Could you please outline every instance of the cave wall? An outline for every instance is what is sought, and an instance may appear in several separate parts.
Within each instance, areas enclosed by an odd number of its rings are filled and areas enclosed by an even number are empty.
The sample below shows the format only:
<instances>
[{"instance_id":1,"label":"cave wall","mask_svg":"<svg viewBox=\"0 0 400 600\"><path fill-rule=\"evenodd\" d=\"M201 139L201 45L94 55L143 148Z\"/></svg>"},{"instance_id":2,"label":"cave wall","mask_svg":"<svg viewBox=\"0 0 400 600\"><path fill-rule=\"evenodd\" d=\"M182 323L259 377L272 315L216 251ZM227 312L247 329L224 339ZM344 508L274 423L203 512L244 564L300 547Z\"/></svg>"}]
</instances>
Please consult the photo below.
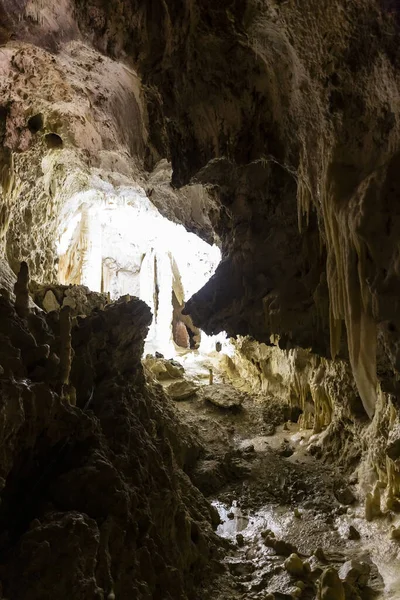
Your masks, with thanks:
<instances>
[{"instance_id":1,"label":"cave wall","mask_svg":"<svg viewBox=\"0 0 400 600\"><path fill-rule=\"evenodd\" d=\"M141 300L122 301L104 307L104 297L90 298L91 306L82 317L82 307L69 305L48 314L21 303L21 281L13 304L3 289L0 299L0 435L1 439L0 482L0 598L41 599L74 597L90 600L134 597L140 599L183 599L195 597L194 586L200 586L219 550L212 529L218 521L218 516L188 477L201 448L193 433L177 419L168 398L159 386L146 382L141 361L144 341L150 321L150 310ZM82 299L89 290L74 287L75 297ZM58 296L67 290L53 286L53 293Z\"/></svg>"},{"instance_id":2,"label":"cave wall","mask_svg":"<svg viewBox=\"0 0 400 600\"><path fill-rule=\"evenodd\" d=\"M286 350L280 349L277 343L266 345L248 337L239 336L233 343L235 351L231 356L221 356L220 369L233 385L242 391L251 393L264 412L264 420L270 426L280 425L286 421L298 421L299 431L295 436L302 436L310 453L340 469L355 484L360 502L365 505L365 515L368 521L388 511L398 512L400 507L400 470L399 466L400 446L399 406L396 396L378 391L375 413L371 422L365 411L348 361L321 357L308 350L297 348Z\"/></svg>"},{"instance_id":3,"label":"cave wall","mask_svg":"<svg viewBox=\"0 0 400 600\"><path fill-rule=\"evenodd\" d=\"M378 367L380 379L390 379L397 362L397 249L396 168L398 152L398 52L399 24L396 4L376 0L284 2L269 0L227 1L214 6L211 2L119 2L109 6L99 0L67 3L80 33L67 29L64 36L80 36L116 62L123 60L133 65L141 78L148 117L148 149L145 158L146 168L152 168L159 157L172 160L174 185L183 186L191 181L210 185L219 197L220 209L211 213L212 227L220 238L225 258L215 278L187 307L197 324L210 333L225 329L229 334L249 333L267 343L271 333L281 335L282 345L310 347L319 354L349 358L366 411L372 416L376 399L376 338L378 342ZM16 33L22 37L32 36L39 25L30 23ZM52 45L59 45L59 32L51 31Z\"/></svg>"},{"instance_id":4,"label":"cave wall","mask_svg":"<svg viewBox=\"0 0 400 600\"><path fill-rule=\"evenodd\" d=\"M140 84L134 72L110 60L78 41L65 45L60 53L54 54L36 45L15 41L3 47L1 55L1 113L3 158L2 162L3 184L2 209L2 248L15 272L20 260L26 260L36 280L55 279L57 271L56 237L63 215L62 210L71 197L94 186L91 182L100 168L106 179L108 172L115 171L117 177L132 180L137 169L132 157L140 164L146 136L145 121L140 101ZM129 130L124 126L127 121L131 124Z\"/></svg>"}]
</instances>

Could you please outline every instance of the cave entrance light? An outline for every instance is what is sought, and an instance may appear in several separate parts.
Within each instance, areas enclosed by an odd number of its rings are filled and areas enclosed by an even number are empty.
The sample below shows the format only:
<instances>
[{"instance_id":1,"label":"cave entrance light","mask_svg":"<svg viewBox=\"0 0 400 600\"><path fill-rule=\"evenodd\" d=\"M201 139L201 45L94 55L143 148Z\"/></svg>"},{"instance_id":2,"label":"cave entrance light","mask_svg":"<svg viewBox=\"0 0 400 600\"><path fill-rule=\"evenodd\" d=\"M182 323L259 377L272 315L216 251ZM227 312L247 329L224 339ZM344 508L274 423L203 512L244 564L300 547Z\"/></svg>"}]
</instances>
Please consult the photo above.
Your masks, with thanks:
<instances>
[{"instance_id":1,"label":"cave entrance light","mask_svg":"<svg viewBox=\"0 0 400 600\"><path fill-rule=\"evenodd\" d=\"M145 345L145 354L159 352L168 358L178 356L197 349L202 355L214 351L217 342L229 346L225 333L210 337L195 327L189 317L182 314L185 302L207 282L214 273L221 259L219 247L207 243L184 228L162 216L140 187L125 187L115 188L110 184L101 183L98 187L75 194L64 207L60 222L58 247L59 261L59 281L64 284L83 284L93 291L108 293L113 300L128 294L138 297L147 303L153 314L153 319Z\"/></svg>"}]
</instances>

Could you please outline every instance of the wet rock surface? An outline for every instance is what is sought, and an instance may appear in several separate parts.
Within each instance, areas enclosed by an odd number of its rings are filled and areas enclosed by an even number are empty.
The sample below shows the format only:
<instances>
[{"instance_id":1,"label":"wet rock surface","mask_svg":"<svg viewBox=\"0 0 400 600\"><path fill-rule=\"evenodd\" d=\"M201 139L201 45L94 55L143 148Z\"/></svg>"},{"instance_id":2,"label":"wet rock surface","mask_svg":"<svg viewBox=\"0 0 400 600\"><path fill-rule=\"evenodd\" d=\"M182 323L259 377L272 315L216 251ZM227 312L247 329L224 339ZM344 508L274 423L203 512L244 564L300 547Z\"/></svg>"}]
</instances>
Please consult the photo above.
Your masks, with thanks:
<instances>
[{"instance_id":1,"label":"wet rock surface","mask_svg":"<svg viewBox=\"0 0 400 600\"><path fill-rule=\"evenodd\" d=\"M392 580L386 569L387 552L395 563L397 550L390 540L388 521L381 524L375 521L370 532L363 516L363 507L354 496L355 489L344 472L339 473L333 465L329 466L312 456L308 450L311 431L300 431L296 422L278 426L273 437L263 434L265 408L260 396L251 399L247 395L240 413L222 412L199 397L176 405L188 424L195 423L202 446L207 449L207 456L202 450L193 480L218 509L222 522L216 531L231 543L225 561L227 570L208 590L204 596L220 600L280 598L313 600L317 598L353 600L359 599L397 598L400 583L397 577ZM234 474L231 469L232 459L235 455L246 469ZM291 443L291 456L283 456L279 449L286 438ZM342 501L351 499L352 508L343 507ZM381 568L385 577L386 589L380 572ZM345 497L336 498L340 489Z\"/></svg>"}]
</instances>

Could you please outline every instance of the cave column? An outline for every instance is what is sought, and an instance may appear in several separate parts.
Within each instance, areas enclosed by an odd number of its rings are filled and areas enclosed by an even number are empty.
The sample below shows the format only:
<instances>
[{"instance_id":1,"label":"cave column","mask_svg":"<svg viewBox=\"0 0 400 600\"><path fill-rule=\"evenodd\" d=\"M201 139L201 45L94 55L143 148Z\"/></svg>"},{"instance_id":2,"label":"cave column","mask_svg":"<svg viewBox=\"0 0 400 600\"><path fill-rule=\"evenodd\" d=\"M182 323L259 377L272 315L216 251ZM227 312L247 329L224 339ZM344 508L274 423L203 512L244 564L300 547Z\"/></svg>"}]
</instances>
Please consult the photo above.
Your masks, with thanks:
<instances>
[{"instance_id":1,"label":"cave column","mask_svg":"<svg viewBox=\"0 0 400 600\"><path fill-rule=\"evenodd\" d=\"M100 292L102 279L102 225L99 211L93 208L83 210L82 218L83 222L84 248L84 255L82 263L82 270L81 283L93 291Z\"/></svg>"},{"instance_id":2,"label":"cave column","mask_svg":"<svg viewBox=\"0 0 400 600\"><path fill-rule=\"evenodd\" d=\"M155 308L156 292L155 269L155 253L153 248L150 251L146 253L143 259L140 270L139 293L139 298L148 305L152 313L153 317L145 343L145 353L154 353L156 349L155 331L156 329L156 312Z\"/></svg>"},{"instance_id":3,"label":"cave column","mask_svg":"<svg viewBox=\"0 0 400 600\"><path fill-rule=\"evenodd\" d=\"M173 290L173 274L170 256L168 252L162 251L158 251L156 255L156 276L158 300L156 324L156 340L157 348L160 348L162 353L166 355L175 354L175 349L173 343L173 333L172 329L173 315L172 290Z\"/></svg>"}]
</instances>

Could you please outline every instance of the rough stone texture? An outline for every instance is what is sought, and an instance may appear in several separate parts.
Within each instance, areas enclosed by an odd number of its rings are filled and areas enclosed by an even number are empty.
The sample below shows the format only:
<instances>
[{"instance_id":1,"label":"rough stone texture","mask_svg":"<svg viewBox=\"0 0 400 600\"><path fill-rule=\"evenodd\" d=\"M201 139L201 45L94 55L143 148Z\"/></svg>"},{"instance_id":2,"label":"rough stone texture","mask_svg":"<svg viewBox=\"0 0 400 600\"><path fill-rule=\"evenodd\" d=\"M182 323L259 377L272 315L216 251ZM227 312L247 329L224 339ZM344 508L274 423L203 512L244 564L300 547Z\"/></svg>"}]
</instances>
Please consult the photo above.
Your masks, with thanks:
<instances>
[{"instance_id":1,"label":"rough stone texture","mask_svg":"<svg viewBox=\"0 0 400 600\"><path fill-rule=\"evenodd\" d=\"M344 581L353 585L360 587L364 587L367 585L371 570L371 566L366 563L360 562L354 560L348 561L343 564L339 571L339 577Z\"/></svg>"},{"instance_id":2,"label":"rough stone texture","mask_svg":"<svg viewBox=\"0 0 400 600\"><path fill-rule=\"evenodd\" d=\"M90 315L94 309L102 309L107 305L109 301L106 294L97 293L90 290L85 286L79 285L42 285L35 282L31 282L30 291L35 304L48 312L55 310L59 310L63 307L69 307L73 317Z\"/></svg>"},{"instance_id":3,"label":"rough stone texture","mask_svg":"<svg viewBox=\"0 0 400 600\"><path fill-rule=\"evenodd\" d=\"M194 596L193 587L207 572L214 546L211 522L216 521L213 511L183 471L193 469L199 449L188 429L177 421L167 399L159 388L146 387L140 359L150 318L149 309L139 300L122 301L78 320L72 331L73 362L70 380L73 385L65 385L60 334L60 313L32 311L22 320L7 299L0 296L0 334L2 342L0 388L0 482L1 494L0 517L0 577L4 597L25 600L75 597L85 599L119 597L182 599ZM70 405L73 388L77 406Z\"/></svg>"},{"instance_id":4,"label":"rough stone texture","mask_svg":"<svg viewBox=\"0 0 400 600\"><path fill-rule=\"evenodd\" d=\"M183 366L174 360L167 360L163 358L155 357L151 355L147 355L145 359L142 362L145 368L146 368L154 375L157 380L178 379L183 378L185 372Z\"/></svg>"},{"instance_id":5,"label":"rough stone texture","mask_svg":"<svg viewBox=\"0 0 400 600\"><path fill-rule=\"evenodd\" d=\"M167 383L163 386L168 395L174 400L179 401L187 399L195 395L199 387L192 382L184 379L185 380L178 380Z\"/></svg>"},{"instance_id":6,"label":"rough stone texture","mask_svg":"<svg viewBox=\"0 0 400 600\"><path fill-rule=\"evenodd\" d=\"M209 191L201 184L188 185L179 189L173 187L171 183L172 171L171 164L165 159L158 162L146 181L146 190L153 204L158 208L162 215L175 222L183 224L186 228L211 243L218 241L216 233L213 228L213 224L218 218L218 214L221 209L217 195L210 187Z\"/></svg>"},{"instance_id":7,"label":"rough stone texture","mask_svg":"<svg viewBox=\"0 0 400 600\"><path fill-rule=\"evenodd\" d=\"M56 29L65 25L62 12L68 9L68 17L72 24L72 6L65 2L47 4L52 14L50 21L46 21L46 10L40 3L32 2L27 13L22 7L9 6L19 22L19 36L25 39L11 42L2 48L0 59L0 136L1 148L0 163L2 198L0 225L3 247L12 268L16 271L21 260L26 260L33 278L41 282L55 279L57 266L56 237L66 204L78 193L95 186L100 170L105 181L121 184L131 184L143 162L146 133L145 118L140 99L140 82L132 69L103 56L83 43L74 24L77 39L67 42L71 28L64 30L63 42L57 43L58 52L51 52L45 36L40 30L40 23L52 24ZM28 34L29 27L37 31ZM129 121L130 129L124 126Z\"/></svg>"},{"instance_id":8,"label":"rough stone texture","mask_svg":"<svg viewBox=\"0 0 400 600\"><path fill-rule=\"evenodd\" d=\"M225 384L213 384L202 388L202 395L203 399L220 408L225 409L239 409L243 403L244 395L232 386Z\"/></svg>"},{"instance_id":9,"label":"rough stone texture","mask_svg":"<svg viewBox=\"0 0 400 600\"><path fill-rule=\"evenodd\" d=\"M53 290L48 290L45 295L43 301L43 309L47 312L49 312L60 309L60 305L58 302L56 297L52 291Z\"/></svg>"},{"instance_id":10,"label":"rough stone texture","mask_svg":"<svg viewBox=\"0 0 400 600\"><path fill-rule=\"evenodd\" d=\"M394 429L398 422L400 357L399 178L399 40L399 8L389 0L306 0L297 3L272 0L177 1L173 0L62 0L58 2L3 0L0 4L0 231L2 251L15 273L25 259L34 278L41 282L55 281L57 268L56 238L59 224L82 192L90 188L102 189L104 181L116 187L141 182L165 213L208 239L219 239L224 257L213 279L185 306L196 324L211 333L224 329L230 334L249 334L264 344L262 350L242 348L242 373L251 374L248 384L261 389L266 382L289 403L297 403L303 411L302 424L323 433L323 444L329 456L350 468L363 453L369 506L380 515L381 487L386 489L388 508L395 508L400 489ZM32 334L13 315L4 293L1 305L9 317L1 327L0 361L5 377L41 383L58 377L57 313L44 323L41 317L31 319ZM83 406L103 368L112 382L131 373L126 354L117 365L92 328L105 326L103 314L78 325L77 342L83 365L92 365L78 376L73 363L72 376L79 406ZM91 558L97 534L90 515L80 518L72 501L68 516L53 518L57 526L89 531L83 542ZM112 385L105 400L110 415L132 404L139 415L141 404L134 392L116 405ZM328 573L320 597L344 596L335 574ZM95 594L90 557L85 564L85 594ZM57 428L68 422L61 407L48 425ZM372 420L369 429L346 360L350 362L364 408ZM284 354L266 355L273 334ZM50 454L51 444L39 437L37 454ZM25 384L19 384L18 407L28 394ZM140 572L149 573L147 553L142 553ZM50 396L63 406L59 384ZM168 161L173 166L172 186L167 180ZM118 556L122 543L119 537L112 554ZM53 527L43 518L44 527L53 535ZM72 399L72 389L65 389L65 397ZM115 419L130 441L119 417ZM15 480L25 480L18 470ZM378 379L384 392L376 391Z\"/></svg>"}]
</instances>

